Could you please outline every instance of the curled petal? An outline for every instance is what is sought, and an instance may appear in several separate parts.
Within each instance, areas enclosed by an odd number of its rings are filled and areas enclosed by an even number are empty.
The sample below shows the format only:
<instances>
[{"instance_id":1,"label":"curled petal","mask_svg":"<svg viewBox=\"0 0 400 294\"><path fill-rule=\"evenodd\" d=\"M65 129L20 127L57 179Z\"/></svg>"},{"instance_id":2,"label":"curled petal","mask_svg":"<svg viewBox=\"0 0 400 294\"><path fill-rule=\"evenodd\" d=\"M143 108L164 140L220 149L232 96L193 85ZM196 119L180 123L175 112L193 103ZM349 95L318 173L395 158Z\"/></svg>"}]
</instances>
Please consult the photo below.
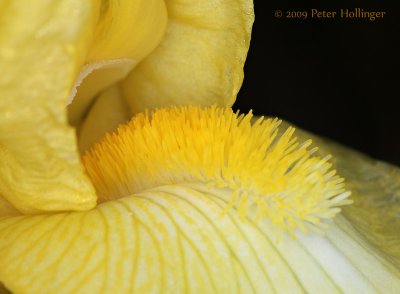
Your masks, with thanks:
<instances>
[{"instance_id":1,"label":"curled petal","mask_svg":"<svg viewBox=\"0 0 400 294\"><path fill-rule=\"evenodd\" d=\"M95 191L84 173L76 147L75 132L67 123L65 106L71 87L87 53L96 20L95 6L92 1L64 0L57 1L37 0L33 6L30 1L8 1L2 5L0 16L0 66L2 73L0 84L0 195L21 212L30 214L46 211L75 210L84 210L92 208L96 203Z\"/></svg>"},{"instance_id":2,"label":"curled petal","mask_svg":"<svg viewBox=\"0 0 400 294\"><path fill-rule=\"evenodd\" d=\"M70 95L69 102L73 101L69 108L69 121L74 125L79 125L97 94L111 85L125 78L129 72L159 44L164 34L168 18L164 0L115 0L99 1L94 1L99 7L99 15L93 35L93 39L83 67L76 80ZM118 109L111 109L108 111L118 111Z\"/></svg>"},{"instance_id":3,"label":"curled petal","mask_svg":"<svg viewBox=\"0 0 400 294\"><path fill-rule=\"evenodd\" d=\"M337 292L350 293L358 292L367 293L394 293L400 285L398 277L390 264L375 255L357 232L343 230L340 221L327 231L327 237L313 234L306 236L298 232L296 239L284 234L278 237L277 227L266 221L256 221L251 216L241 221L234 210L220 217L233 193L226 189L209 189L206 185L188 184L163 186L127 197L103 203L91 211L45 216L2 218L0 226L0 280L12 291L19 293L148 293L156 292L171 293L193 292L198 293L288 293L333 293Z\"/></svg>"}]
</instances>

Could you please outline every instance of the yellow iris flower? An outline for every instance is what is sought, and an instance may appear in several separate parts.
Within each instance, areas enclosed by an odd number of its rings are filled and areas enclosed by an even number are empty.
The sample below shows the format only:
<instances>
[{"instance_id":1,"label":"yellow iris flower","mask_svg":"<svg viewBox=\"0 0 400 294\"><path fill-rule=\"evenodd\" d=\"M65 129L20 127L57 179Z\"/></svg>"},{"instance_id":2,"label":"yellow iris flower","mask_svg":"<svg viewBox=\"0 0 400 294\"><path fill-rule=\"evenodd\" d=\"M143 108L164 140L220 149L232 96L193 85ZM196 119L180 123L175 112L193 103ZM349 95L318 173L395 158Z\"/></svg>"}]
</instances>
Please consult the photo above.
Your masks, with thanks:
<instances>
[{"instance_id":1,"label":"yellow iris flower","mask_svg":"<svg viewBox=\"0 0 400 294\"><path fill-rule=\"evenodd\" d=\"M0 281L11 293L190 293L397 293L400 288L400 232L399 210L400 172L398 168L372 160L355 152L301 131L293 135L294 129L275 119L256 119L235 113L230 110L243 79L243 67L249 44L253 14L252 2L247 0L200 1L196 0L137 0L133 1L29 0L14 1L0 0L0 256ZM100 139L133 116L132 120ZM310 137L321 149L312 148Z\"/></svg>"}]
</instances>

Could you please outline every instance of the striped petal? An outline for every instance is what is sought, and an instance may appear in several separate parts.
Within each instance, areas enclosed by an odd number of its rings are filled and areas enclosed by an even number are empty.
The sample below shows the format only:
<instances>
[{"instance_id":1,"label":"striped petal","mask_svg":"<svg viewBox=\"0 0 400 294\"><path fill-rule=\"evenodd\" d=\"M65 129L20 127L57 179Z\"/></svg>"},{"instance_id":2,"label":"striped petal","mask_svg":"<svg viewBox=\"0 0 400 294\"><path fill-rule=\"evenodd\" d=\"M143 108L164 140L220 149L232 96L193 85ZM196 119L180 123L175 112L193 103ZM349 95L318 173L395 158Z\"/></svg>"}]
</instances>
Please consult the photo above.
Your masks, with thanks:
<instances>
[{"instance_id":1,"label":"striped petal","mask_svg":"<svg viewBox=\"0 0 400 294\"><path fill-rule=\"evenodd\" d=\"M203 185L188 184L179 186L163 186L117 200L104 203L91 211L48 216L18 217L3 219L0 224L0 278L13 293L183 293L187 292L202 293L338 293L395 293L400 286L399 280L393 267L375 254L373 249L364 241L363 237L341 219L331 225L325 236L297 234L296 240L285 234L281 236L275 226L266 221L256 221L250 217L240 221L236 212L230 211L226 216L220 217L231 198L231 191L224 189L210 189Z\"/></svg>"}]
</instances>

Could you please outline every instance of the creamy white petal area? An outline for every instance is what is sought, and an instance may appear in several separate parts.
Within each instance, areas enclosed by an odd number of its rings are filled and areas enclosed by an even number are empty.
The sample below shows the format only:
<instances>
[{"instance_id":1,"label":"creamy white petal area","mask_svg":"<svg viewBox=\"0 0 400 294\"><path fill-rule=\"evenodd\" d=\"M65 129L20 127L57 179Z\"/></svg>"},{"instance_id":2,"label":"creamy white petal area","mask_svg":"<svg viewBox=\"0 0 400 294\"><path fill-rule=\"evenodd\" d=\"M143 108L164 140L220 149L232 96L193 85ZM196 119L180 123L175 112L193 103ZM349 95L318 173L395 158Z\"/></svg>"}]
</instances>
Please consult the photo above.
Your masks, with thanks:
<instances>
[{"instance_id":1,"label":"creamy white petal area","mask_svg":"<svg viewBox=\"0 0 400 294\"><path fill-rule=\"evenodd\" d=\"M296 133L300 140L311 138L316 145L319 146L318 155L323 156L329 154L333 154L333 166L346 180L346 187L353 192L351 197L354 201L353 205L343 207L342 214L363 237L379 252L384 255L385 259L396 267L398 273L400 270L400 168L385 162L373 159L361 153L343 146L326 138L322 138L298 128ZM289 125L284 122L283 127Z\"/></svg>"},{"instance_id":2,"label":"creamy white petal area","mask_svg":"<svg viewBox=\"0 0 400 294\"><path fill-rule=\"evenodd\" d=\"M356 231L342 218L336 218L324 236L313 234L305 236L299 233L295 239L277 229L266 220L258 222L249 217L242 221L234 210L222 215L233 193L228 189L219 189L200 184L184 184L158 187L127 197L103 203L93 210L85 213L77 212L65 214L4 218L0 224L0 258L0 276L5 285L16 293L221 293L397 293L400 283L395 269L373 251Z\"/></svg>"}]
</instances>

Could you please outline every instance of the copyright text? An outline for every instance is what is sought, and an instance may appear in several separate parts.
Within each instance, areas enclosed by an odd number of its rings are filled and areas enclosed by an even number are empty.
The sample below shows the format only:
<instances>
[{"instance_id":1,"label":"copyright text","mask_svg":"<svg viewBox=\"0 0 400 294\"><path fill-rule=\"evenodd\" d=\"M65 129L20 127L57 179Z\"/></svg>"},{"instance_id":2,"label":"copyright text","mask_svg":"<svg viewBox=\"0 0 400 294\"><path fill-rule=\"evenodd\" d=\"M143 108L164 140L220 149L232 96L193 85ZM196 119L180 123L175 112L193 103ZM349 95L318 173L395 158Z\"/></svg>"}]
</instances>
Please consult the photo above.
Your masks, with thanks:
<instances>
[{"instance_id":1,"label":"copyright text","mask_svg":"<svg viewBox=\"0 0 400 294\"><path fill-rule=\"evenodd\" d=\"M344 8L337 10L322 10L313 8L313 9L302 10L296 11L287 10L287 11L276 10L274 14L276 18L304 19L359 19L365 19L370 21L374 21L379 19L383 19L386 15L386 11L371 11L365 10L361 8L349 8L351 9Z\"/></svg>"}]
</instances>

